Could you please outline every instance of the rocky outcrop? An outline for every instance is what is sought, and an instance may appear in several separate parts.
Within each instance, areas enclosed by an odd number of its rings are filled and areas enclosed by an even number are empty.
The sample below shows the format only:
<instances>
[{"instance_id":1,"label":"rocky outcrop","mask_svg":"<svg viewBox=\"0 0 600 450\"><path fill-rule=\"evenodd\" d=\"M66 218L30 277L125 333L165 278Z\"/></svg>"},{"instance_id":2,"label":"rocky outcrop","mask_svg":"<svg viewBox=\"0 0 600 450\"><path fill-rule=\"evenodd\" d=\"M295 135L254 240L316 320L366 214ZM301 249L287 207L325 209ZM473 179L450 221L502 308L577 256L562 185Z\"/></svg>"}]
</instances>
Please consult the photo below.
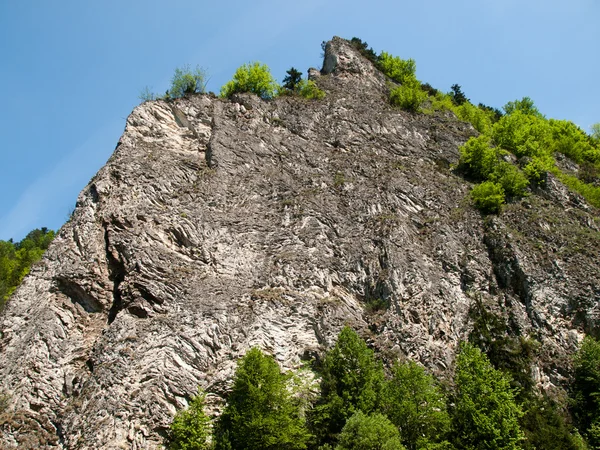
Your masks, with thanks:
<instances>
[{"instance_id":1,"label":"rocky outcrop","mask_svg":"<svg viewBox=\"0 0 600 450\"><path fill-rule=\"evenodd\" d=\"M470 332L469 309L476 299L510 320L514 331L537 338L543 350L535 369L540 388L560 387L569 365L564 363L585 330L598 330L599 304L598 222L597 213L551 178L545 191L508 206L501 216L485 220L468 202L469 183L450 170L458 159L458 147L476 133L471 126L446 115L410 114L387 105L387 79L342 39L334 38L326 47L324 70L310 76L328 96L317 102L287 96L266 102L245 93L227 101L208 95L143 103L133 111L112 157L80 194L73 217L61 230L40 264L34 267L2 313L0 382L11 401L0 434L4 447L84 449L157 449L176 410L185 406L200 384L213 407L218 409L239 356L252 346L261 346L287 368L294 368L329 347L343 324L351 324L388 359L413 358L442 375L451 368L456 345Z\"/></svg>"}]
</instances>

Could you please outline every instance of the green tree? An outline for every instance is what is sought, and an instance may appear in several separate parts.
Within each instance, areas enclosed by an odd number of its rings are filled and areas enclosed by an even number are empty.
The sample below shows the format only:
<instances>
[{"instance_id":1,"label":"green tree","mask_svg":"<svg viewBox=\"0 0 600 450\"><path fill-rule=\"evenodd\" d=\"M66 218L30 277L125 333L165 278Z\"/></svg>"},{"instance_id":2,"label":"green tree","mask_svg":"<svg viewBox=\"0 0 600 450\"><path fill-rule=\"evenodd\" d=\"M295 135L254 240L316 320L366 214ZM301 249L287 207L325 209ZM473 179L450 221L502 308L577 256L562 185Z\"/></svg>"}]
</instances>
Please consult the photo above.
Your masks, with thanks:
<instances>
[{"instance_id":1,"label":"green tree","mask_svg":"<svg viewBox=\"0 0 600 450\"><path fill-rule=\"evenodd\" d=\"M392 89L390 92L390 103L395 106L398 106L405 110L413 112L418 112L422 104L428 97L426 92L421 89L421 84L415 77L405 79L402 85Z\"/></svg>"},{"instance_id":2,"label":"green tree","mask_svg":"<svg viewBox=\"0 0 600 450\"><path fill-rule=\"evenodd\" d=\"M453 102L456 106L459 106L465 103L469 103L469 100L462 91L461 86L457 84L452 84L451 89L450 95Z\"/></svg>"},{"instance_id":3,"label":"green tree","mask_svg":"<svg viewBox=\"0 0 600 450\"><path fill-rule=\"evenodd\" d=\"M384 415L377 413L366 415L358 410L347 422L343 428L339 436L339 442L335 449L338 450L403 450L406 448L401 444L399 431Z\"/></svg>"},{"instance_id":4,"label":"green tree","mask_svg":"<svg viewBox=\"0 0 600 450\"><path fill-rule=\"evenodd\" d=\"M510 385L510 377L500 371L494 369L488 359L479 349L468 343L463 342L460 346L456 364L454 406L452 410L452 419L454 442L458 449L518 450L524 437L519 425L519 420L523 413L515 400L515 392Z\"/></svg>"},{"instance_id":5,"label":"green tree","mask_svg":"<svg viewBox=\"0 0 600 450\"><path fill-rule=\"evenodd\" d=\"M459 164L466 174L477 180L487 180L494 171L499 162L499 157L503 152L497 147L491 147L490 137L486 135L481 135L477 137L472 137L463 145L459 147L460 157Z\"/></svg>"},{"instance_id":6,"label":"green tree","mask_svg":"<svg viewBox=\"0 0 600 450\"><path fill-rule=\"evenodd\" d=\"M208 444L208 438L210 434L209 418L204 412L204 406L205 394L199 390L198 395L192 398L188 408L177 413L170 426L169 439L168 449L172 450L206 450L212 447Z\"/></svg>"},{"instance_id":7,"label":"green tree","mask_svg":"<svg viewBox=\"0 0 600 450\"><path fill-rule=\"evenodd\" d=\"M402 364L396 364L392 369L392 378L385 383L383 399L383 410L392 423L400 430L402 442L409 450L414 450L426 447L429 444L443 441L450 425L450 420L446 407L446 398L439 386L431 375L427 374L423 368L414 362L412 361Z\"/></svg>"},{"instance_id":8,"label":"green tree","mask_svg":"<svg viewBox=\"0 0 600 450\"><path fill-rule=\"evenodd\" d=\"M581 345L573 360L574 376L571 389L573 401L573 413L577 424L580 430L585 433L594 425L600 427L600 342L590 336L586 336Z\"/></svg>"},{"instance_id":9,"label":"green tree","mask_svg":"<svg viewBox=\"0 0 600 450\"><path fill-rule=\"evenodd\" d=\"M293 67L286 71L287 76L283 80L283 88L288 90L294 92L299 84L302 78L302 73Z\"/></svg>"},{"instance_id":10,"label":"green tree","mask_svg":"<svg viewBox=\"0 0 600 450\"><path fill-rule=\"evenodd\" d=\"M507 115L513 114L514 112L519 111L524 114L538 117L543 119L543 116L535 105L532 99L528 97L524 97L520 100L512 101L507 103L503 108Z\"/></svg>"},{"instance_id":11,"label":"green tree","mask_svg":"<svg viewBox=\"0 0 600 450\"><path fill-rule=\"evenodd\" d=\"M290 375L282 374L276 361L270 356L263 354L259 348L252 348L239 362L235 373L233 387L228 399L227 404L215 427L215 443L217 449L251 450L268 449L294 450L306 448L310 435L307 431L300 404L292 395L289 388Z\"/></svg>"},{"instance_id":12,"label":"green tree","mask_svg":"<svg viewBox=\"0 0 600 450\"><path fill-rule=\"evenodd\" d=\"M590 129L591 133L591 136L596 143L600 145L600 122L591 125Z\"/></svg>"},{"instance_id":13,"label":"green tree","mask_svg":"<svg viewBox=\"0 0 600 450\"><path fill-rule=\"evenodd\" d=\"M0 309L28 273L32 265L40 259L54 237L56 233L46 228L32 230L21 242L15 243L11 240L7 241L0 241Z\"/></svg>"},{"instance_id":14,"label":"green tree","mask_svg":"<svg viewBox=\"0 0 600 450\"><path fill-rule=\"evenodd\" d=\"M321 397L311 414L312 425L321 443L330 443L335 441L336 436L342 429L348 419L359 410L366 414L377 411L380 404L380 396L384 378L382 366L374 359L373 351L369 349L364 341L350 328L346 326L340 332L337 343L325 356L322 368Z\"/></svg>"},{"instance_id":15,"label":"green tree","mask_svg":"<svg viewBox=\"0 0 600 450\"><path fill-rule=\"evenodd\" d=\"M201 93L205 92L206 80L206 72L198 66L193 70L187 65L181 68L176 68L171 82L171 86L166 95L170 98L178 98L197 93Z\"/></svg>"},{"instance_id":16,"label":"green tree","mask_svg":"<svg viewBox=\"0 0 600 450\"><path fill-rule=\"evenodd\" d=\"M279 88L267 65L256 62L241 65L236 71L232 79L221 88L220 96L227 98L236 93L246 92L253 93L264 99L269 99L274 97Z\"/></svg>"},{"instance_id":17,"label":"green tree","mask_svg":"<svg viewBox=\"0 0 600 450\"><path fill-rule=\"evenodd\" d=\"M413 59L404 60L382 51L378 58L378 67L384 74L393 80L401 84L412 83L414 79L415 81L416 63ZM419 84L419 91L420 89L420 82Z\"/></svg>"}]
</instances>

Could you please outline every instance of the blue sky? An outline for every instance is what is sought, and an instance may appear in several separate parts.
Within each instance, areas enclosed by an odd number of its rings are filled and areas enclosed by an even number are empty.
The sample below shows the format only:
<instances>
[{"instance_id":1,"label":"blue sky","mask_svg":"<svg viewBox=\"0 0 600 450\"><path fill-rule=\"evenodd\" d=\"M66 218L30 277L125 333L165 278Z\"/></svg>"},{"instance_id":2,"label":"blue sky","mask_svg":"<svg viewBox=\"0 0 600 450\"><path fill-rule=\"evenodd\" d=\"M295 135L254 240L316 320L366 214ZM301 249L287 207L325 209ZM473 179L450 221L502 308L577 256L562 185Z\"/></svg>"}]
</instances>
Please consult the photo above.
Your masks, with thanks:
<instances>
[{"instance_id":1,"label":"blue sky","mask_svg":"<svg viewBox=\"0 0 600 450\"><path fill-rule=\"evenodd\" d=\"M130 112L139 103L138 94L146 86L161 94L168 88L174 68L186 64L203 66L211 77L206 89L217 92L241 63L258 60L269 65L275 77L281 80L291 65L301 70L321 66L321 42L335 35L350 38L357 35L380 53L381 49L403 58L415 58L418 78L446 92L457 82L472 101L500 107L509 101L529 95L546 116L572 120L587 131L590 125L600 121L600 3L596 0L472 0L370 1L305 0L301 2L247 1L224 2L131 0L75 1L0 1L0 103L0 239L19 239L35 227L59 228L67 218L81 190L112 154Z\"/></svg>"}]
</instances>

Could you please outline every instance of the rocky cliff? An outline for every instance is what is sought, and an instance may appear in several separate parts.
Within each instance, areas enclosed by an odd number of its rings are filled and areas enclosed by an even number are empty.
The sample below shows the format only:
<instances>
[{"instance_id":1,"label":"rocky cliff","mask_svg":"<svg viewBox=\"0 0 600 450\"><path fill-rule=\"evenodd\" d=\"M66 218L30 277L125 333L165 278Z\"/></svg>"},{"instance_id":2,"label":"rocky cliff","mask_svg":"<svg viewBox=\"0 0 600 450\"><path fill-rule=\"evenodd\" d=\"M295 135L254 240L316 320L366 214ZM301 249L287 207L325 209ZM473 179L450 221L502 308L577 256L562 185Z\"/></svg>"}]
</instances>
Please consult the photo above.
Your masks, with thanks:
<instances>
[{"instance_id":1,"label":"rocky cliff","mask_svg":"<svg viewBox=\"0 0 600 450\"><path fill-rule=\"evenodd\" d=\"M451 369L456 346L471 330L469 311L476 300L508 320L514 333L534 336L542 345L533 370L539 389L560 388L568 369L567 359L584 331L597 333L600 310L599 218L596 211L550 176L546 187L505 208L501 215L485 218L467 200L470 184L451 169L458 160L458 147L477 132L450 114L412 114L388 106L386 78L344 40L336 38L327 45L323 71L310 70L310 76L327 95L319 102L284 96L268 102L243 93L228 101L209 95L143 103L132 112L113 156L80 194L72 219L63 226L41 263L34 267L1 315L0 382L10 401L1 423L0 438L6 448L157 449L173 415L201 385L215 409L226 391L237 358L258 345L289 369L327 349L343 325L350 324L389 360L409 357L442 375Z\"/></svg>"}]
</instances>

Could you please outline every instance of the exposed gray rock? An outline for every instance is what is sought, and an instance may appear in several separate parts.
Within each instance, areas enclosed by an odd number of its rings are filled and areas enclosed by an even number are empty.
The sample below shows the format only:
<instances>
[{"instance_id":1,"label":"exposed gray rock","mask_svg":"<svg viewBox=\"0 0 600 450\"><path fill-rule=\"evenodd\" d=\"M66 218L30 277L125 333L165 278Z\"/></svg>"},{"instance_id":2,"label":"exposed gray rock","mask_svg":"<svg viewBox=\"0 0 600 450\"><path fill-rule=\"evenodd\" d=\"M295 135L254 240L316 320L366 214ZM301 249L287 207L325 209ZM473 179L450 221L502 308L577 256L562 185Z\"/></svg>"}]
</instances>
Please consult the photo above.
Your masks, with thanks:
<instances>
[{"instance_id":1,"label":"exposed gray rock","mask_svg":"<svg viewBox=\"0 0 600 450\"><path fill-rule=\"evenodd\" d=\"M594 211L552 179L544 196L537 194L508 207L500 217L485 220L468 204L469 183L449 170L458 160L458 147L475 133L471 126L446 115L414 115L388 106L386 78L342 39L336 38L327 45L322 75L311 70L311 78L328 94L323 101L284 97L266 103L253 95L239 94L229 101L202 94L174 101L145 102L132 112L113 156L80 194L73 217L61 230L42 261L32 269L1 315L1 386L11 397L12 426L5 421L0 435L5 447L85 449L157 449L173 416L201 386L216 412L229 385L237 358L256 345L273 354L282 366L291 370L331 345L343 324L351 325L388 359L412 357L442 376L451 369L456 346L470 331L469 309L476 298L512 320L523 334L533 334L544 350L533 372L541 389L560 387L568 370L567 355L575 348L583 330L598 330L599 308L598 221ZM386 311L369 311L368 303L378 297L390 305Z\"/></svg>"}]
</instances>

